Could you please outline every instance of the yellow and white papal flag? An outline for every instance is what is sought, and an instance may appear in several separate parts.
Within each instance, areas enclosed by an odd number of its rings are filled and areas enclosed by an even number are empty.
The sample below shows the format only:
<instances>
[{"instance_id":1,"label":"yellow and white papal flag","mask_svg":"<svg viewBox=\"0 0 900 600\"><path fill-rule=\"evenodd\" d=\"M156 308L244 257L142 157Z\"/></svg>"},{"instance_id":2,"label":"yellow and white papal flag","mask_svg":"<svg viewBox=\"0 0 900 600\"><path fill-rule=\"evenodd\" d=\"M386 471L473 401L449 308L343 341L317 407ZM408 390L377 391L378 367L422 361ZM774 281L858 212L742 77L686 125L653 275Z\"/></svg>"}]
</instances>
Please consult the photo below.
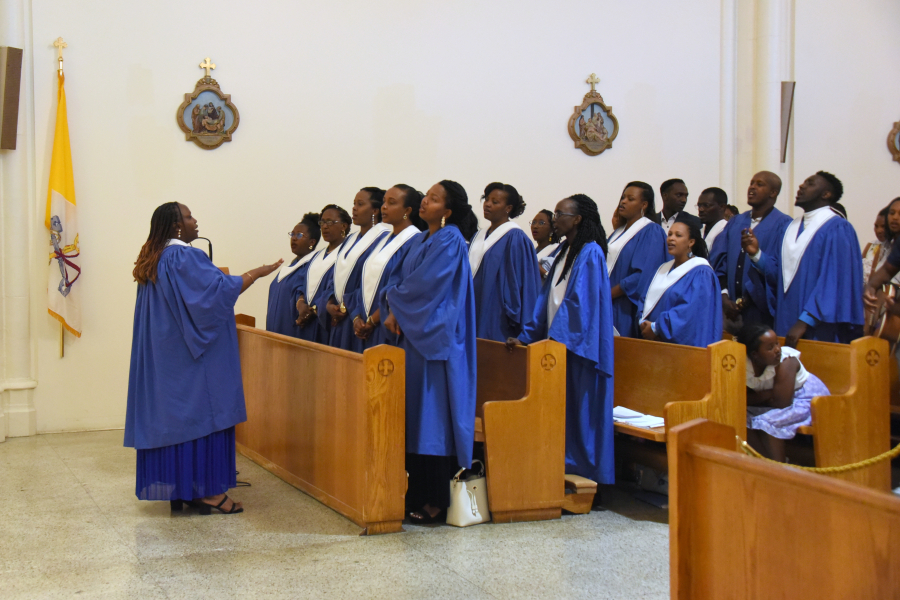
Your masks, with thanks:
<instances>
[{"instance_id":1,"label":"yellow and white papal flag","mask_svg":"<svg viewBox=\"0 0 900 600\"><path fill-rule=\"evenodd\" d=\"M76 204L68 128L63 74L59 74L58 103L45 222L50 234L49 268L48 273L48 313L61 322L66 329L75 336L80 337L82 330L81 318L80 285L79 279L81 275L79 238L76 215Z\"/></svg>"}]
</instances>

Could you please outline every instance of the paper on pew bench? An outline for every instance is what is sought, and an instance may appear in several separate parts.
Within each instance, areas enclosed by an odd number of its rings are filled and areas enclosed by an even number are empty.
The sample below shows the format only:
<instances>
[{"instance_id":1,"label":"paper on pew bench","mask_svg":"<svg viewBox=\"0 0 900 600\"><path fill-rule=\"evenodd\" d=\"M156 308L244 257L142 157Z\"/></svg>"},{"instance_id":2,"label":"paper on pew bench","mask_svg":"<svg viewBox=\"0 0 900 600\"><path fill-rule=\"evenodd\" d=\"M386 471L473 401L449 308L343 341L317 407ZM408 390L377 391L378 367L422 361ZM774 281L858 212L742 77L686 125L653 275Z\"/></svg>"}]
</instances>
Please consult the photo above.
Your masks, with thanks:
<instances>
[{"instance_id":1,"label":"paper on pew bench","mask_svg":"<svg viewBox=\"0 0 900 600\"><path fill-rule=\"evenodd\" d=\"M621 406L619 407L614 407L613 413L614 421L621 422L633 426L647 428L654 428L664 426L665 422L664 418L644 414Z\"/></svg>"},{"instance_id":2,"label":"paper on pew bench","mask_svg":"<svg viewBox=\"0 0 900 600\"><path fill-rule=\"evenodd\" d=\"M613 410L613 415L614 419L626 419L640 417L645 416L644 414L621 406L616 406Z\"/></svg>"}]
</instances>

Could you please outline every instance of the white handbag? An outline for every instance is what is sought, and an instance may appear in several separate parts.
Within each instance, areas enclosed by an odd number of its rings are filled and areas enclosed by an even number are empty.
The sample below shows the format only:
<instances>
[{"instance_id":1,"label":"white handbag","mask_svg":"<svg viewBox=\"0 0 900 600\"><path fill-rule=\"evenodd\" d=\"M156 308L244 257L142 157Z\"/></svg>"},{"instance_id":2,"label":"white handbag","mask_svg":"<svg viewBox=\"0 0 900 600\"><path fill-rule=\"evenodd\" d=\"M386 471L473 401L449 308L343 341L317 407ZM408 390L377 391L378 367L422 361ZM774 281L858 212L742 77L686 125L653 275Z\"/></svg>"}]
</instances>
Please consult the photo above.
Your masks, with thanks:
<instances>
[{"instance_id":1,"label":"white handbag","mask_svg":"<svg viewBox=\"0 0 900 600\"><path fill-rule=\"evenodd\" d=\"M450 482L450 505L448 509L446 522L454 526L463 527L486 522L491 520L488 506L486 481L484 464L478 460L472 461L481 465L480 474L471 476L465 480L460 478L465 468L460 469Z\"/></svg>"}]
</instances>

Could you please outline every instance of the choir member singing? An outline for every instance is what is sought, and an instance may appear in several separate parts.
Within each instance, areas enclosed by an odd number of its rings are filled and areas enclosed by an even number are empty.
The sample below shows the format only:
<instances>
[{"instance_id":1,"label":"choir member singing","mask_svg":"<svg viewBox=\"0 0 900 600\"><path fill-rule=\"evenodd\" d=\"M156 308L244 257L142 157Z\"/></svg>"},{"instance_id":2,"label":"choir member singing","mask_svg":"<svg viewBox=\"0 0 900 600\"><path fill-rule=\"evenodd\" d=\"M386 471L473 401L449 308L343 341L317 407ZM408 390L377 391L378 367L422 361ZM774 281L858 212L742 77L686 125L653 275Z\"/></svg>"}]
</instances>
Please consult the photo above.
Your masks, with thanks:
<instances>
[{"instance_id":1,"label":"choir member singing","mask_svg":"<svg viewBox=\"0 0 900 600\"><path fill-rule=\"evenodd\" d=\"M552 225L552 212L546 209L542 209L534 218L530 223L531 229L532 237L536 245L535 249L542 282L546 278L547 272L552 265L554 259L558 251L559 243L555 240Z\"/></svg>"},{"instance_id":2,"label":"choir member singing","mask_svg":"<svg viewBox=\"0 0 900 600\"><path fill-rule=\"evenodd\" d=\"M541 290L532 318L518 337L507 339L507 346L525 345L544 339L552 339L566 345L566 471L605 484L614 484L613 429L613 310L605 258L606 238L595 203L582 193L558 202L554 218L554 229L559 239L566 238Z\"/></svg>"},{"instance_id":3,"label":"choir member singing","mask_svg":"<svg viewBox=\"0 0 900 600\"><path fill-rule=\"evenodd\" d=\"M676 178L667 180L660 185L660 193L662 209L655 217L655 222L659 223L666 234L672 225L679 219L693 225L700 227L699 218L684 211L688 199L689 193L684 181Z\"/></svg>"},{"instance_id":4,"label":"choir member singing","mask_svg":"<svg viewBox=\"0 0 900 600\"><path fill-rule=\"evenodd\" d=\"M696 225L679 219L670 227L667 238L667 249L673 259L660 266L649 286L642 304L641 333L645 339L699 347L705 347L722 339L721 291L715 273L707 261L708 253L700 231Z\"/></svg>"},{"instance_id":5,"label":"choir member singing","mask_svg":"<svg viewBox=\"0 0 900 600\"><path fill-rule=\"evenodd\" d=\"M618 206L619 227L610 235L608 242L607 266L613 301L613 317L616 334L627 337L640 337L638 326L638 306L651 280L659 266L668 259L666 251L666 235L660 226L645 215L654 215L655 210L653 189L647 183L635 181L628 184L625 188Z\"/></svg>"},{"instance_id":6,"label":"choir member singing","mask_svg":"<svg viewBox=\"0 0 900 600\"><path fill-rule=\"evenodd\" d=\"M367 187L359 191L355 196L352 211L352 222L360 227L359 231L350 234L338 250L333 272L332 294L327 303L327 311L331 321L331 330L329 336L329 346L357 352L363 352L363 340L355 335L352 315L357 314L359 308L357 304L362 277L363 266L378 242L388 236L391 227L382 223L381 209L385 192L381 188Z\"/></svg>"},{"instance_id":7,"label":"choir member singing","mask_svg":"<svg viewBox=\"0 0 900 600\"><path fill-rule=\"evenodd\" d=\"M403 262L400 282L385 293L390 312L385 321L385 327L400 338L400 347L406 352L406 438L408 483L407 504L411 510L410 519L415 523L427 523L442 518L449 503L449 481L459 467L472 467L477 372L474 293L466 243L474 234L477 220L472 213L465 190L456 182L445 180L431 187L422 201L419 213L429 228L413 238L409 251Z\"/></svg>"},{"instance_id":8,"label":"choir member singing","mask_svg":"<svg viewBox=\"0 0 900 600\"><path fill-rule=\"evenodd\" d=\"M289 264L283 264L277 275L270 284L266 320L266 330L295 337L299 336L299 327L296 323L298 316L294 296L296 288L305 277L309 262L314 256L313 251L321 238L318 224L319 214L308 212L290 233L290 247L296 258Z\"/></svg>"},{"instance_id":9,"label":"choir member singing","mask_svg":"<svg viewBox=\"0 0 900 600\"><path fill-rule=\"evenodd\" d=\"M418 214L423 194L408 185L398 184L386 191L381 209L383 223L393 228L391 234L380 241L367 259L363 268L361 285L354 300L356 311L353 316L354 333L363 341L363 349L382 344L398 345L397 336L387 331L383 324L382 314L388 315L385 296L386 290L398 283L401 275L401 267L415 236L428 227Z\"/></svg>"},{"instance_id":10,"label":"choir member singing","mask_svg":"<svg viewBox=\"0 0 900 600\"><path fill-rule=\"evenodd\" d=\"M754 233L748 230L742 237L742 245L756 267L765 274L769 303L775 315L775 332L785 338L785 345L796 348L797 341L804 338L831 342L848 343L862 335L863 307L862 261L858 238L851 224L831 208L842 197L843 187L840 181L830 173L820 171L805 180L799 187L795 204L804 210L804 215L793 220L771 254L763 252Z\"/></svg>"},{"instance_id":11,"label":"choir member singing","mask_svg":"<svg viewBox=\"0 0 900 600\"><path fill-rule=\"evenodd\" d=\"M322 344L328 344L332 318L326 310L326 303L333 293L333 271L338 249L346 239L351 221L349 214L342 208L332 204L325 207L320 214L319 226L322 238L329 246L317 252L310 261L305 277L295 288L294 294L298 315L297 323L299 327L298 338Z\"/></svg>"},{"instance_id":12,"label":"choir member singing","mask_svg":"<svg viewBox=\"0 0 900 600\"><path fill-rule=\"evenodd\" d=\"M243 507L225 495L228 489L236 486L234 426L246 419L234 310L238 296L259 278L274 272L283 262L261 266L239 276L228 276L214 266L204 252L188 245L198 237L197 222L188 207L172 201L158 207L152 215L150 233L137 258L133 274L138 283L128 389L124 445L137 449L136 494L140 500L170 500L172 510L181 510L185 501L207 515L214 509L227 514L243 512Z\"/></svg>"},{"instance_id":13,"label":"choir member singing","mask_svg":"<svg viewBox=\"0 0 900 600\"><path fill-rule=\"evenodd\" d=\"M814 397L831 395L829 390L819 378L807 371L799 360L800 352L793 348L780 346L775 331L763 324L751 324L744 327L738 335L738 341L746 346L747 358L746 374L747 384L747 411L748 443L767 457L781 462L785 461L785 440L794 438L799 428L811 424L812 420L810 404Z\"/></svg>"},{"instance_id":14,"label":"choir member singing","mask_svg":"<svg viewBox=\"0 0 900 600\"><path fill-rule=\"evenodd\" d=\"M698 198L697 207L699 218L702 225L703 238L708 250L713 247L715 240L725 227L727 223L724 217L724 210L727 205L727 195L725 191L717 187L712 187L704 190Z\"/></svg>"},{"instance_id":15,"label":"choir member singing","mask_svg":"<svg viewBox=\"0 0 900 600\"><path fill-rule=\"evenodd\" d=\"M483 212L490 225L476 234L469 247L469 259L473 277L476 308L476 333L478 338L504 342L520 333L525 322L532 314L535 300L540 288L540 274L534 248L527 235L512 219L524 213L525 203L521 196L512 185L495 182L485 188L483 199Z\"/></svg>"},{"instance_id":16,"label":"choir member singing","mask_svg":"<svg viewBox=\"0 0 900 600\"><path fill-rule=\"evenodd\" d=\"M725 329L736 334L743 324L762 323L774 326L774 314L769 307L765 282L762 274L752 267L742 246L742 233L751 229L758 240L760 249L767 253L772 253L775 247L781 243L785 230L792 219L774 206L782 186L781 179L774 173L763 171L753 176L748 187L747 200L751 209L732 218L718 237L715 244L709 247L710 261L717 273L722 291L722 306L725 319Z\"/></svg>"}]
</instances>

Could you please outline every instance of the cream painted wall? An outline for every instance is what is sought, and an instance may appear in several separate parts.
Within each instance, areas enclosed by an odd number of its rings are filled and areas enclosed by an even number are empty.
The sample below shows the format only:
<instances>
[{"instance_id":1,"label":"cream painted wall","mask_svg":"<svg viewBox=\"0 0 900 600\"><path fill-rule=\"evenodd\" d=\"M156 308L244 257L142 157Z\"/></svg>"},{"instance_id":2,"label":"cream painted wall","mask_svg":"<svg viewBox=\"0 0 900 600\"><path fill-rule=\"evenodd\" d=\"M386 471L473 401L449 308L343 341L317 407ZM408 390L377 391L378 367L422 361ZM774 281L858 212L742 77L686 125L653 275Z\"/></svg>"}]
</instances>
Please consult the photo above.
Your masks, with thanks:
<instances>
[{"instance_id":1,"label":"cream painted wall","mask_svg":"<svg viewBox=\"0 0 900 600\"><path fill-rule=\"evenodd\" d=\"M797 81L795 100L794 147L794 172L797 185L819 169L834 173L844 184L845 194L842 203L847 207L849 219L856 229L862 245L874 239L872 227L877 212L900 194L900 163L893 162L885 144L893 122L900 121L900 35L900 4L895 0L796 0L795 69Z\"/></svg>"},{"instance_id":2,"label":"cream painted wall","mask_svg":"<svg viewBox=\"0 0 900 600\"><path fill-rule=\"evenodd\" d=\"M719 0L596 3L426 2L196 2L113 3L96 1L33 0L38 203L46 193L56 91L53 40L62 35L69 44L66 61L68 107L82 241L84 334L80 341L68 337L65 359L57 358L58 326L46 315L43 285L46 261L36 260L33 317L38 359L35 402L39 432L123 426L135 288L130 270L149 229L150 212L163 201L185 201L199 220L201 233L214 241L216 262L238 272L289 255L286 234L303 213L331 202L349 206L354 193L363 186L408 183L424 189L444 177L460 181L476 203L485 184L498 179L516 185L529 204L523 224L537 211L572 193L585 192L598 201L606 225L625 182L643 178L656 186L667 177L684 177L694 194L717 183L719 119ZM197 64L207 55L219 66L213 74L241 111L241 123L233 142L207 152L187 142L175 122L175 109L202 73ZM589 87L582 82L592 70L602 79L598 88L621 122L613 150L591 158L574 149L566 131L567 118ZM236 307L263 320L268 281L245 292ZM35 223L36 256L45 256L43 225Z\"/></svg>"}]
</instances>

